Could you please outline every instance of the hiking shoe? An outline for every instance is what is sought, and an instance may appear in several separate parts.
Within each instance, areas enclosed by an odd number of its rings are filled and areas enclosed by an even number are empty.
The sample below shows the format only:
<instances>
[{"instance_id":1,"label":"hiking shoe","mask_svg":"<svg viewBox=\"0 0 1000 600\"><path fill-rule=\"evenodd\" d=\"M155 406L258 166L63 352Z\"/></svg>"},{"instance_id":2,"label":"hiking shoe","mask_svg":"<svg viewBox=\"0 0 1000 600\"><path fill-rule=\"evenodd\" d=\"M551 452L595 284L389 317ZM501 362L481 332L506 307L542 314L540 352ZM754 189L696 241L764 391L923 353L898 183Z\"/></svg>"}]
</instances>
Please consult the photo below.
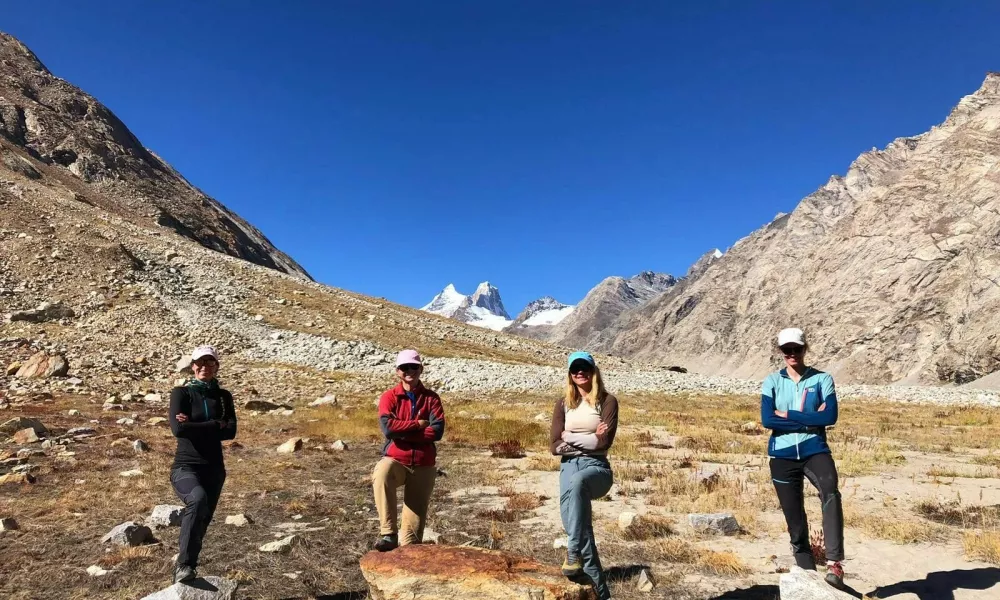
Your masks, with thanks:
<instances>
[{"instance_id":1,"label":"hiking shoe","mask_svg":"<svg viewBox=\"0 0 1000 600\"><path fill-rule=\"evenodd\" d=\"M374 545L374 549L380 552L385 552L393 550L398 547L398 540L397 535L384 535L379 538Z\"/></svg>"},{"instance_id":2,"label":"hiking shoe","mask_svg":"<svg viewBox=\"0 0 1000 600\"><path fill-rule=\"evenodd\" d=\"M562 573L568 578L578 577L582 571L582 566L577 558L573 558L567 557L562 566Z\"/></svg>"},{"instance_id":3,"label":"hiking shoe","mask_svg":"<svg viewBox=\"0 0 1000 600\"><path fill-rule=\"evenodd\" d=\"M173 581L176 583L186 582L197 578L197 574L195 569L187 565L179 565L175 568Z\"/></svg>"},{"instance_id":4,"label":"hiking shoe","mask_svg":"<svg viewBox=\"0 0 1000 600\"><path fill-rule=\"evenodd\" d=\"M841 564L838 560L837 562L828 563L827 568L827 573L825 576L825 581L832 586L836 588L843 588L844 584L843 580L844 576L844 571Z\"/></svg>"}]
</instances>

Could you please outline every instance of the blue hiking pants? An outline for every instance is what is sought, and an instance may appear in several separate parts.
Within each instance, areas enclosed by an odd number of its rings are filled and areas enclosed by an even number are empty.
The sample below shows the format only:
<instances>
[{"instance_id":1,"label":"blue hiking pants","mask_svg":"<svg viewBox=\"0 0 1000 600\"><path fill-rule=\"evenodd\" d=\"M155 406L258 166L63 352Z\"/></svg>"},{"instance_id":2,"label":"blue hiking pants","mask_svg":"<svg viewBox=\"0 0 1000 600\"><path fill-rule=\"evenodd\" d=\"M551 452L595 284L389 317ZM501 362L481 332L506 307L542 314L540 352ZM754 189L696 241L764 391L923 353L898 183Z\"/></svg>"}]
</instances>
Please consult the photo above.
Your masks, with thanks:
<instances>
[{"instance_id":1,"label":"blue hiking pants","mask_svg":"<svg viewBox=\"0 0 1000 600\"><path fill-rule=\"evenodd\" d=\"M568 556L571 563L575 557L581 560L583 571L593 581L599 600L606 600L611 597L604 572L601 565L594 539L591 502L607 494L613 484L613 473L606 457L579 456L578 457L563 457L560 468L560 512L563 525L568 537Z\"/></svg>"}]
</instances>

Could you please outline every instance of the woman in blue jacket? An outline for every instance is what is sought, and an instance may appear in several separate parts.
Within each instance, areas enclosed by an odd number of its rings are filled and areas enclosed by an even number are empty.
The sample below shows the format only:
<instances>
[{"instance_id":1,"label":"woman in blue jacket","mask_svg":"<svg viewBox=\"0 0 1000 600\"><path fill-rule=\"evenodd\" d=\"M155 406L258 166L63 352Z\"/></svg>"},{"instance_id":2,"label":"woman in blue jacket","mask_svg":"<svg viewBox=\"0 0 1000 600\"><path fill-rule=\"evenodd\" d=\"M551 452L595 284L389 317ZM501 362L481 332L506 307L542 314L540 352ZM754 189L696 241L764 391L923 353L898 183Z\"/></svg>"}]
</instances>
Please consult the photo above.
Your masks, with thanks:
<instances>
[{"instance_id":1,"label":"woman in blue jacket","mask_svg":"<svg viewBox=\"0 0 1000 600\"><path fill-rule=\"evenodd\" d=\"M768 445L771 475L786 522L796 563L801 568L815 570L816 566L812 555L803 497L804 479L808 479L818 490L822 506L824 540L826 547L827 570L826 581L837 587L843 587L844 536L842 503L838 485L838 474L827 441L825 428L836 423L838 416L838 406L833 379L829 374L805 365L806 341L802 329L788 328L778 334L778 345L787 367L769 375L763 383L761 401L761 420L764 427L773 430Z\"/></svg>"}]
</instances>

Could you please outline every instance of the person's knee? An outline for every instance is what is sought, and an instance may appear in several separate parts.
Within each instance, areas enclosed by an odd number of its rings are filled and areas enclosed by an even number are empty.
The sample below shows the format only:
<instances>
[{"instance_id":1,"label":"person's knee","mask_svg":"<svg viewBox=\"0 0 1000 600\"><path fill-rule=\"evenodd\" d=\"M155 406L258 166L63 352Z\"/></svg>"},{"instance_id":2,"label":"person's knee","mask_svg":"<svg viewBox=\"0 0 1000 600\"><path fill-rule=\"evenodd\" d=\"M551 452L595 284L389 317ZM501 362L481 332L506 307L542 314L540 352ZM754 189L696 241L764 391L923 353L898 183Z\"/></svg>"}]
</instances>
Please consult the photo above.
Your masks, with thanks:
<instances>
[{"instance_id":1,"label":"person's knee","mask_svg":"<svg viewBox=\"0 0 1000 600\"><path fill-rule=\"evenodd\" d=\"M209 505L209 499L207 494L202 487L195 487L190 493L186 495L185 501L188 508L196 510L200 512L208 509Z\"/></svg>"}]
</instances>

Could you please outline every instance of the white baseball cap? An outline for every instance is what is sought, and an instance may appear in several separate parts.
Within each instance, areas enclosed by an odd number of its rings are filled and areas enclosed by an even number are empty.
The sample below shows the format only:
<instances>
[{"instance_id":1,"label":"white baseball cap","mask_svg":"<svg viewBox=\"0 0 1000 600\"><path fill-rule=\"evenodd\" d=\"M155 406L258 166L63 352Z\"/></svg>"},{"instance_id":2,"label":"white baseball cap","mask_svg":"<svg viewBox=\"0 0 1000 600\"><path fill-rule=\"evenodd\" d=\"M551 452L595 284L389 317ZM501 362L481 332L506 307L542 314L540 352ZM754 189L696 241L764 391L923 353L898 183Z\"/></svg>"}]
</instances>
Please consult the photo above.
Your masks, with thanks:
<instances>
[{"instance_id":1,"label":"white baseball cap","mask_svg":"<svg viewBox=\"0 0 1000 600\"><path fill-rule=\"evenodd\" d=\"M804 332L798 328L787 328L780 331L778 335L778 346L781 347L790 344L805 346L806 342Z\"/></svg>"},{"instance_id":2,"label":"white baseball cap","mask_svg":"<svg viewBox=\"0 0 1000 600\"><path fill-rule=\"evenodd\" d=\"M209 345L203 345L194 349L191 355L192 362L204 357L209 356L213 358L218 362L219 360L218 354L215 348Z\"/></svg>"},{"instance_id":3,"label":"white baseball cap","mask_svg":"<svg viewBox=\"0 0 1000 600\"><path fill-rule=\"evenodd\" d=\"M410 349L406 349L399 352L396 359L396 367L408 364L413 364L422 365L422 358L416 350Z\"/></svg>"}]
</instances>

